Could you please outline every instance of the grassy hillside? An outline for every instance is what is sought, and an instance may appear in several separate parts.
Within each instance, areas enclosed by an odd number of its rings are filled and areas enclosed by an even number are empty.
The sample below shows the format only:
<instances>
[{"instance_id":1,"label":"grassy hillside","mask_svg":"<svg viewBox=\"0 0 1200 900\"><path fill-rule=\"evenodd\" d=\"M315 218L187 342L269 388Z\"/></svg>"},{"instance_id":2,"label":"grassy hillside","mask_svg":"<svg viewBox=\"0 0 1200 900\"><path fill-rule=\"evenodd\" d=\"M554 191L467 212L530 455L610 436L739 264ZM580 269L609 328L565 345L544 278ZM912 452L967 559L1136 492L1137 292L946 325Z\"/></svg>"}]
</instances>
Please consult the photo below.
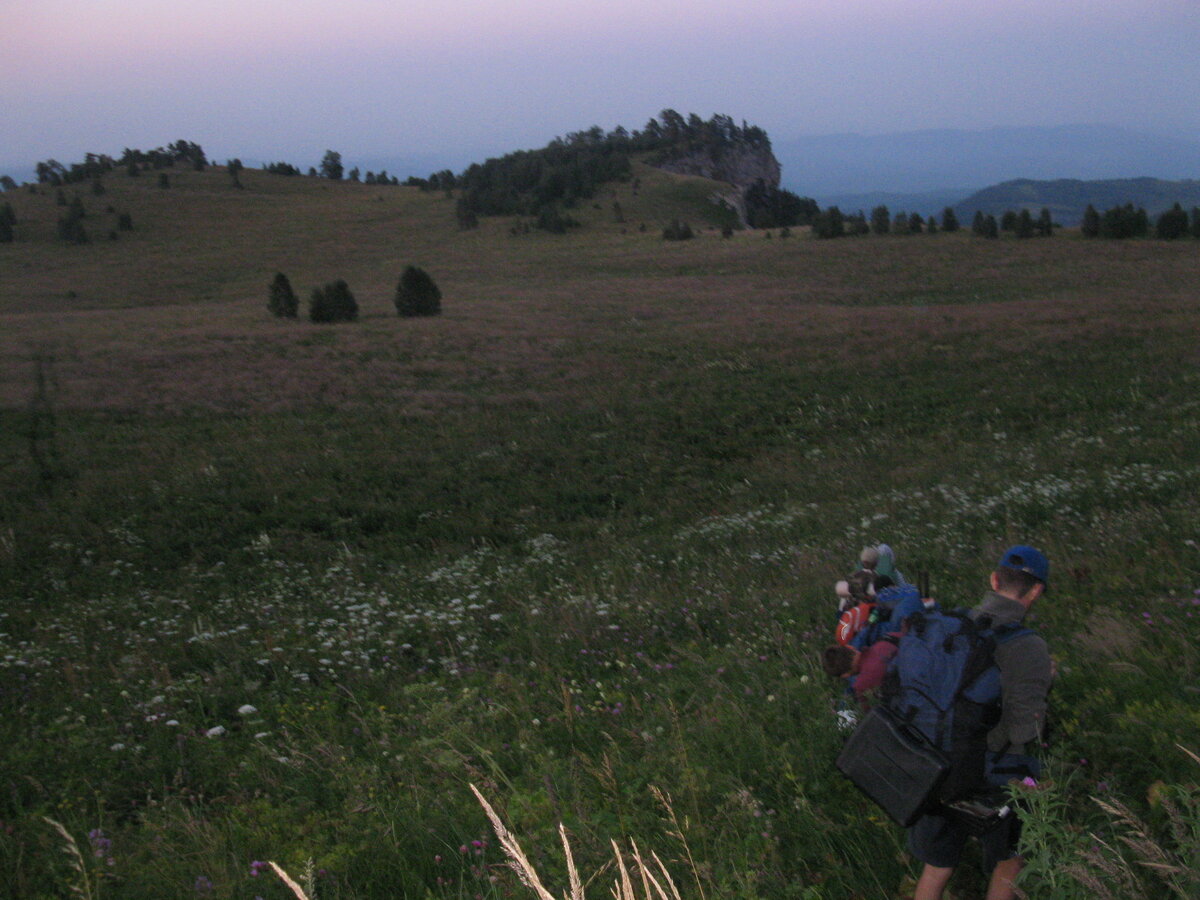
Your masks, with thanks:
<instances>
[{"instance_id":1,"label":"grassy hillside","mask_svg":"<svg viewBox=\"0 0 1200 900\"><path fill-rule=\"evenodd\" d=\"M221 171L172 174L172 188L113 174L103 197L84 195L90 231L108 205L132 215L135 231L75 248L54 242L55 196L12 193L18 241L0 247L0 764L0 896L52 897L75 885L119 897L286 896L253 862L276 858L297 874L311 856L319 897L522 897L467 783L495 800L547 878L564 875L555 826L566 823L582 868L595 872L624 835L659 851L688 896L751 898L899 896L912 872L901 837L834 772L836 696L815 662L832 629L832 587L867 541L892 542L903 570L929 569L935 594L950 604L974 602L1000 549L1020 539L1046 548L1055 580L1037 619L1058 660L1054 742L1031 842L1030 894L1095 897L1069 874L1092 853L1133 855L1091 795L1128 801L1168 852L1195 852L1170 821L1195 822L1195 763L1175 745L1197 750L1200 434L1196 426L1200 260L1190 242L978 241L965 234L829 242L751 232L664 243L660 226L674 216L700 223L696 205L712 185L648 170L616 191L627 222L614 222L610 202L576 211L587 227L570 235L511 234L507 219L457 232L453 199L434 193L244 173L240 192ZM361 321L332 327L268 317L267 284L280 269L300 292L340 276L359 297ZM426 268L444 291L442 317L402 321L390 306L396 279L410 262ZM77 870L44 816L62 823L83 851ZM979 896L969 865L955 884L960 897Z\"/></svg>"}]
</instances>

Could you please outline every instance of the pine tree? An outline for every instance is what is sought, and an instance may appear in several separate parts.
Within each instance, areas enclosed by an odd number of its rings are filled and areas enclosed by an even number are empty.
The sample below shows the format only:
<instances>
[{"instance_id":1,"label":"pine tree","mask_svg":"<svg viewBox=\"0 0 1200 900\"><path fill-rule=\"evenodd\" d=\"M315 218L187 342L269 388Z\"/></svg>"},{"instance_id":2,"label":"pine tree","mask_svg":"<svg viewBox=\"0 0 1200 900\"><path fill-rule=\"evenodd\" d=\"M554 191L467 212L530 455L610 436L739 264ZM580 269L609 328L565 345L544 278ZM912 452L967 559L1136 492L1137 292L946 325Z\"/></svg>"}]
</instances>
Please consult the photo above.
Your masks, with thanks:
<instances>
[{"instance_id":1,"label":"pine tree","mask_svg":"<svg viewBox=\"0 0 1200 900\"><path fill-rule=\"evenodd\" d=\"M991 214L987 214L983 219L982 234L984 238L991 239L999 239L999 228L995 216Z\"/></svg>"},{"instance_id":2,"label":"pine tree","mask_svg":"<svg viewBox=\"0 0 1200 900\"><path fill-rule=\"evenodd\" d=\"M269 288L269 294L268 309L274 316L282 318L297 318L299 302L286 275L279 271L275 276Z\"/></svg>"},{"instance_id":3,"label":"pine tree","mask_svg":"<svg viewBox=\"0 0 1200 900\"><path fill-rule=\"evenodd\" d=\"M883 235L890 233L891 217L890 211L886 205L880 205L873 209L871 215L871 232L877 235Z\"/></svg>"},{"instance_id":4,"label":"pine tree","mask_svg":"<svg viewBox=\"0 0 1200 900\"><path fill-rule=\"evenodd\" d=\"M945 207L942 213L942 231L947 232L955 232L959 230L960 224L952 207Z\"/></svg>"},{"instance_id":5,"label":"pine tree","mask_svg":"<svg viewBox=\"0 0 1200 900\"><path fill-rule=\"evenodd\" d=\"M1040 236L1049 237L1053 235L1054 224L1050 210L1046 207L1042 207L1036 225L1037 232Z\"/></svg>"},{"instance_id":6,"label":"pine tree","mask_svg":"<svg viewBox=\"0 0 1200 900\"><path fill-rule=\"evenodd\" d=\"M1027 208L1022 208L1016 218L1012 229L1018 239L1025 239L1033 237L1035 233L1034 221L1030 212Z\"/></svg>"},{"instance_id":7,"label":"pine tree","mask_svg":"<svg viewBox=\"0 0 1200 900\"><path fill-rule=\"evenodd\" d=\"M1171 209L1164 212L1159 216L1156 222L1156 236L1161 239L1168 240L1174 240L1187 236L1189 232L1189 216L1179 203L1175 203Z\"/></svg>"},{"instance_id":8,"label":"pine tree","mask_svg":"<svg viewBox=\"0 0 1200 900\"><path fill-rule=\"evenodd\" d=\"M395 294L395 304L398 314L402 317L435 316L440 314L442 294L435 282L423 269L409 265L402 273Z\"/></svg>"},{"instance_id":9,"label":"pine tree","mask_svg":"<svg viewBox=\"0 0 1200 900\"><path fill-rule=\"evenodd\" d=\"M1085 237L1092 238L1098 237L1100 233L1101 222L1099 213L1092 204L1088 204L1083 215L1080 227L1081 234Z\"/></svg>"},{"instance_id":10,"label":"pine tree","mask_svg":"<svg viewBox=\"0 0 1200 900\"><path fill-rule=\"evenodd\" d=\"M341 159L341 154L332 150L326 150L320 166L320 172L322 176L331 180L341 180L343 173L343 167Z\"/></svg>"}]
</instances>

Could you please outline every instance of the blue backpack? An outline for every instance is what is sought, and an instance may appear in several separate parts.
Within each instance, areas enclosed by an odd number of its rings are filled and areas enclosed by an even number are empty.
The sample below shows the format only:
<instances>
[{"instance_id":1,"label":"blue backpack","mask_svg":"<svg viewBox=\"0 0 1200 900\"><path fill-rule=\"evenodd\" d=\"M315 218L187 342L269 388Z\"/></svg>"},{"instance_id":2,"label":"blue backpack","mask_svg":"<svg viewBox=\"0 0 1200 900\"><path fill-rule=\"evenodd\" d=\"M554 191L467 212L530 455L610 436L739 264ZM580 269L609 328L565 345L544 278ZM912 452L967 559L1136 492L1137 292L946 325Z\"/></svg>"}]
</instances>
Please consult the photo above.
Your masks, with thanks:
<instances>
[{"instance_id":1,"label":"blue backpack","mask_svg":"<svg viewBox=\"0 0 1200 900\"><path fill-rule=\"evenodd\" d=\"M853 648L863 651L887 635L901 630L903 621L914 613L924 611L921 592L916 585L894 585L884 589L875 597L875 607L868 622L856 633L850 643Z\"/></svg>"},{"instance_id":2,"label":"blue backpack","mask_svg":"<svg viewBox=\"0 0 1200 900\"><path fill-rule=\"evenodd\" d=\"M999 722L1001 693L1000 672L993 659L996 647L1032 631L1017 623L993 629L988 616L973 621L963 609L946 612L921 612L910 616L908 628L889 667L882 694L886 706L899 722L920 732L935 747L944 753L949 762L949 773L939 789L937 799L944 802L965 797L985 786L987 732Z\"/></svg>"}]
</instances>

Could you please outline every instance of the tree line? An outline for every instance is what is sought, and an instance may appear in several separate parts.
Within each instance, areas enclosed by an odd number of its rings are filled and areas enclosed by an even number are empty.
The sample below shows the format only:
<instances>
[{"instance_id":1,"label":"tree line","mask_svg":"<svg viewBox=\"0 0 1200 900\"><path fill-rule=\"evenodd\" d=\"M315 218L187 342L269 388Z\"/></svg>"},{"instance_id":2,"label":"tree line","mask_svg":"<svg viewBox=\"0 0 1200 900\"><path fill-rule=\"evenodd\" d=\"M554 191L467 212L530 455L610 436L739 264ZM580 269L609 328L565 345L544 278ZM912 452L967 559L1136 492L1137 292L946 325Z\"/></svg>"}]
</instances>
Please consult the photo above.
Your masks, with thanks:
<instances>
[{"instance_id":1,"label":"tree line","mask_svg":"<svg viewBox=\"0 0 1200 900\"><path fill-rule=\"evenodd\" d=\"M461 191L457 211L460 227L470 227L474 217L501 215L531 217L535 227L559 232L578 225L564 212L593 197L603 185L632 178L632 157L647 154L651 166L704 149L715 158L734 147L770 151L770 142L764 129L744 123L737 125L729 116L715 115L706 121L694 113L686 116L667 108L640 129L631 131L621 126L607 132L598 126L557 137L542 149L519 151L471 165L458 176L446 169L424 178L409 178L406 184L428 190ZM746 192L747 219L754 228L807 224L816 213L815 202L761 182Z\"/></svg>"},{"instance_id":2,"label":"tree line","mask_svg":"<svg viewBox=\"0 0 1200 900\"><path fill-rule=\"evenodd\" d=\"M435 316L441 313L442 292L433 279L424 269L409 264L402 273L393 296L393 302L398 315L405 318ZM345 279L338 279L312 290L308 306L308 318L315 323L330 323L354 321L358 318L358 304ZM286 274L278 272L269 286L267 307L270 313L279 318L298 318L300 302Z\"/></svg>"}]
</instances>

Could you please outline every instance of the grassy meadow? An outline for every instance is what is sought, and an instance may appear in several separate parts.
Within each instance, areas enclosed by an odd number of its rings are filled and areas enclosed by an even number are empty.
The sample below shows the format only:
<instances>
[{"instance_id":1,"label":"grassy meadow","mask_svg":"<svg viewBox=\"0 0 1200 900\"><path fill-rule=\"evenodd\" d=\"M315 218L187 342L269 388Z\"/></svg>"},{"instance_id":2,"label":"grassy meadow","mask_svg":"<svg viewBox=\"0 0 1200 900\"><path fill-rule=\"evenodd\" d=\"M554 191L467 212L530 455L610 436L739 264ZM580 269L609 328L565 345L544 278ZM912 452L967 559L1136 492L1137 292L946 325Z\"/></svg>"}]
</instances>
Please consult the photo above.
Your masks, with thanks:
<instances>
[{"instance_id":1,"label":"grassy meadow","mask_svg":"<svg viewBox=\"0 0 1200 900\"><path fill-rule=\"evenodd\" d=\"M471 784L493 803L547 882L567 884L560 821L586 879L612 859L612 839L659 853L685 898L867 898L904 896L915 870L898 831L835 772L837 691L816 660L833 635L833 590L866 542L891 542L905 572L930 571L934 594L947 606L974 604L1001 549L1020 540L1047 550L1054 580L1035 617L1058 663L1048 774L1029 802L1030 897L1196 896L1200 863L1200 628L1200 254L1194 241L978 240L965 233L829 240L745 231L724 240L702 206L717 185L649 170L573 214L586 227L564 236L513 232L510 219L460 233L445 194L242 171L242 190L219 168L170 172L171 187L111 172L100 197L81 186L90 244L57 243L55 190L9 192L17 240L0 251L0 897L283 898L292 894L263 864L276 860L317 897L437 900L531 896L509 868ZM304 306L311 288L344 277L359 302L360 321L333 326L270 318L266 290L276 270L287 274ZM391 296L407 264L425 267L444 292L440 318L398 319ZM979 871L966 864L952 886L957 898L981 897ZM694 241L663 242L661 227L678 216L699 230ZM606 868L586 894L607 897L617 870ZM135 229L107 238L123 211Z\"/></svg>"}]
</instances>

